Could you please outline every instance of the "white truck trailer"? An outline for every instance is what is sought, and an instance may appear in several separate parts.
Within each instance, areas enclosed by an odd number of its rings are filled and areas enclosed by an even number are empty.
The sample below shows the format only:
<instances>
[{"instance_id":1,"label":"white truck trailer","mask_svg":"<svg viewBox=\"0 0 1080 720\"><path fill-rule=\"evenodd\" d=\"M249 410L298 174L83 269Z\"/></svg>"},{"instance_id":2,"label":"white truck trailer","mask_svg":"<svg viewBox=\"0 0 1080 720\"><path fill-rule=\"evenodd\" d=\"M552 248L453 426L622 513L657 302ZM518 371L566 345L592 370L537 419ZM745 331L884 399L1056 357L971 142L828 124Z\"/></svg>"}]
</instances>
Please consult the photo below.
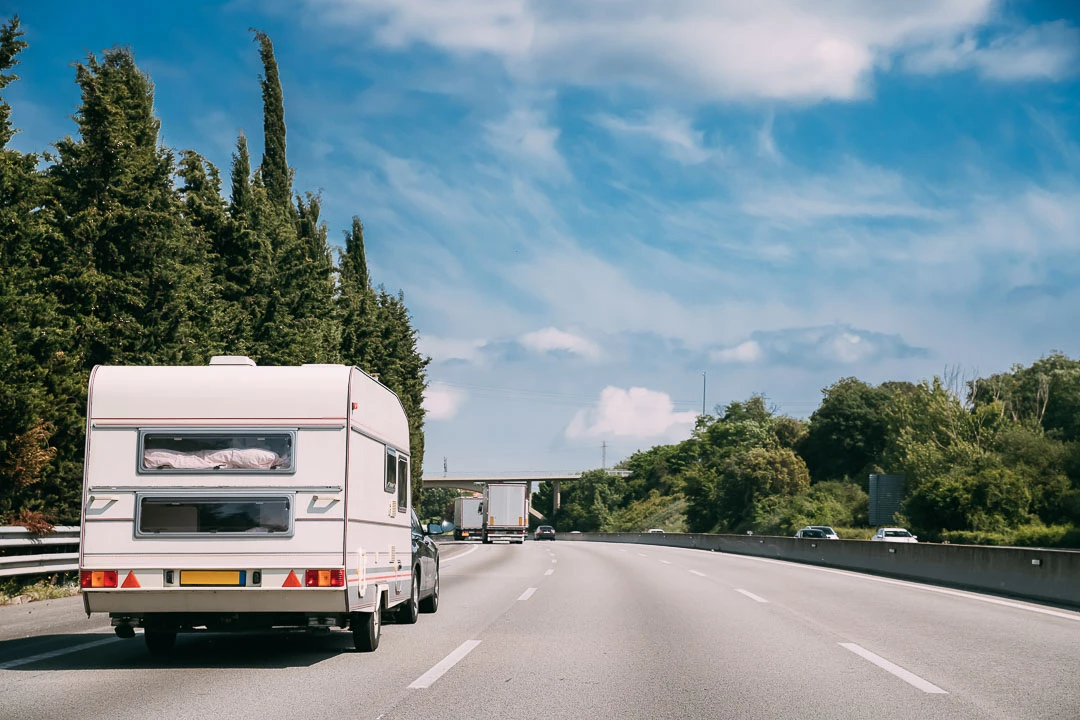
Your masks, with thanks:
<instances>
[{"instance_id":1,"label":"white truck trailer","mask_svg":"<svg viewBox=\"0 0 1080 720\"><path fill-rule=\"evenodd\" d=\"M481 539L483 531L483 518L482 507L483 499L479 497L457 497L454 503L454 536L456 540L475 539Z\"/></svg>"},{"instance_id":2,"label":"white truck trailer","mask_svg":"<svg viewBox=\"0 0 1080 720\"><path fill-rule=\"evenodd\" d=\"M485 485L483 503L483 543L490 543L496 540L504 539L518 543L523 543L527 532L529 511L529 483L499 483Z\"/></svg>"},{"instance_id":3,"label":"white truck trailer","mask_svg":"<svg viewBox=\"0 0 1080 720\"><path fill-rule=\"evenodd\" d=\"M410 506L409 435L406 413L395 393L358 369L341 365L258 367L246 357L220 356L201 367L95 367L90 378L80 555L80 580L86 613L109 613L117 636L132 637L140 626L151 653L170 651L179 631L299 628L328 633L331 627L351 628L358 650L372 651L380 644L382 613L393 609L404 622L415 622L417 611L438 609L438 554L428 535L442 531L437 527L421 528Z\"/></svg>"}]
</instances>

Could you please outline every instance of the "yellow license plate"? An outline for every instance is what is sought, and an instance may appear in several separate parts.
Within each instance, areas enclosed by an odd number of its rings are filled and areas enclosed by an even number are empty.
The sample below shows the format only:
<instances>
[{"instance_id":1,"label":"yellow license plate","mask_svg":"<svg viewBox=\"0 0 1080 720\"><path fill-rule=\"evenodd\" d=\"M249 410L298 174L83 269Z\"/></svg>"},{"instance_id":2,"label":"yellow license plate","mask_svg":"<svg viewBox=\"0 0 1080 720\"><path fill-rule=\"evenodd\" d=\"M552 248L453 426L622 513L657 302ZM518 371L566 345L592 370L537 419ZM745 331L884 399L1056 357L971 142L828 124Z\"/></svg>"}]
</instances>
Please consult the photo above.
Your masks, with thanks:
<instances>
[{"instance_id":1,"label":"yellow license plate","mask_svg":"<svg viewBox=\"0 0 1080 720\"><path fill-rule=\"evenodd\" d=\"M180 585L213 586L238 586L243 584L241 571L199 571L181 570L180 575Z\"/></svg>"}]
</instances>

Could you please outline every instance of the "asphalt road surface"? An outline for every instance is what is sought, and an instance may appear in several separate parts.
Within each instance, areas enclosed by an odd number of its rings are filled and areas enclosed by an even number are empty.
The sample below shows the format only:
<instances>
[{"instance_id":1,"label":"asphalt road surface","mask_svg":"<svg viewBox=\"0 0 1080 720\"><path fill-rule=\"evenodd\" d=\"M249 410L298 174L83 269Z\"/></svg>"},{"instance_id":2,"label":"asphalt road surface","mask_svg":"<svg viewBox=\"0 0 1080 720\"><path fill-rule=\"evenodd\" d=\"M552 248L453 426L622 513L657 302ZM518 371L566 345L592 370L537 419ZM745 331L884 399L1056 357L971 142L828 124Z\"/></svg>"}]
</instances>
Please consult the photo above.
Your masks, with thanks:
<instances>
[{"instance_id":1,"label":"asphalt road surface","mask_svg":"<svg viewBox=\"0 0 1080 720\"><path fill-rule=\"evenodd\" d=\"M412 626L387 624L376 653L355 653L349 634L181 635L171 657L151 658L140 639L116 640L104 616L86 620L79 597L0 608L0 720L49 718L260 719L340 718L403 719L613 718L806 719L1080 719L1080 612L821 568L686 549L608 543L530 541L523 546L443 543L441 608Z\"/></svg>"}]
</instances>

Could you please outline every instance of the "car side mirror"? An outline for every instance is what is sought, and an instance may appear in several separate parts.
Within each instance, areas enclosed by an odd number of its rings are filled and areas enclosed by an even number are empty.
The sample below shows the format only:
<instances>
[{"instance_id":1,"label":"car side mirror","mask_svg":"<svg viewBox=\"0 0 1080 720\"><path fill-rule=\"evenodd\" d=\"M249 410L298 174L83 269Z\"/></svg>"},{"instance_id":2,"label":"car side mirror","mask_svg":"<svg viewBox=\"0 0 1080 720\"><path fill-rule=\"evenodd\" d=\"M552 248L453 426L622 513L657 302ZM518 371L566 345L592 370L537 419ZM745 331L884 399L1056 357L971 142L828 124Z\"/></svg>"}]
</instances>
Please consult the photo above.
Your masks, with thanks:
<instances>
[{"instance_id":1,"label":"car side mirror","mask_svg":"<svg viewBox=\"0 0 1080 720\"><path fill-rule=\"evenodd\" d=\"M427 525L426 534L431 535L438 535L444 533L444 529L441 523L431 523Z\"/></svg>"}]
</instances>

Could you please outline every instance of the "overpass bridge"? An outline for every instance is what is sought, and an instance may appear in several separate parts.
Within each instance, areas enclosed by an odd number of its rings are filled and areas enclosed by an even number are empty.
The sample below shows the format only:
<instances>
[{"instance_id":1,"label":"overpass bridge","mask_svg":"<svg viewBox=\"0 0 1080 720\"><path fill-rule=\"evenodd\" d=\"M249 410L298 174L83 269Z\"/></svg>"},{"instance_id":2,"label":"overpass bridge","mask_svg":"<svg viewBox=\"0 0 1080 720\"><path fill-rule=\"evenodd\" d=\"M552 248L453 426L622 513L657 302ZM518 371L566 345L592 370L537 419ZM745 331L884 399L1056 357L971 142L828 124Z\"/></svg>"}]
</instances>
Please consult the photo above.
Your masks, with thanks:
<instances>
[{"instance_id":1,"label":"overpass bridge","mask_svg":"<svg viewBox=\"0 0 1080 720\"><path fill-rule=\"evenodd\" d=\"M423 487L441 487L482 492L484 486L490 484L529 482L527 483L551 482L553 486L553 512L557 512L560 506L560 483L581 479L583 472L560 473L542 472L536 473L461 474L445 475L441 477L423 477ZM614 477L627 477L631 472L627 470L606 470L607 475ZM544 515L531 508L532 515L542 519Z\"/></svg>"}]
</instances>

